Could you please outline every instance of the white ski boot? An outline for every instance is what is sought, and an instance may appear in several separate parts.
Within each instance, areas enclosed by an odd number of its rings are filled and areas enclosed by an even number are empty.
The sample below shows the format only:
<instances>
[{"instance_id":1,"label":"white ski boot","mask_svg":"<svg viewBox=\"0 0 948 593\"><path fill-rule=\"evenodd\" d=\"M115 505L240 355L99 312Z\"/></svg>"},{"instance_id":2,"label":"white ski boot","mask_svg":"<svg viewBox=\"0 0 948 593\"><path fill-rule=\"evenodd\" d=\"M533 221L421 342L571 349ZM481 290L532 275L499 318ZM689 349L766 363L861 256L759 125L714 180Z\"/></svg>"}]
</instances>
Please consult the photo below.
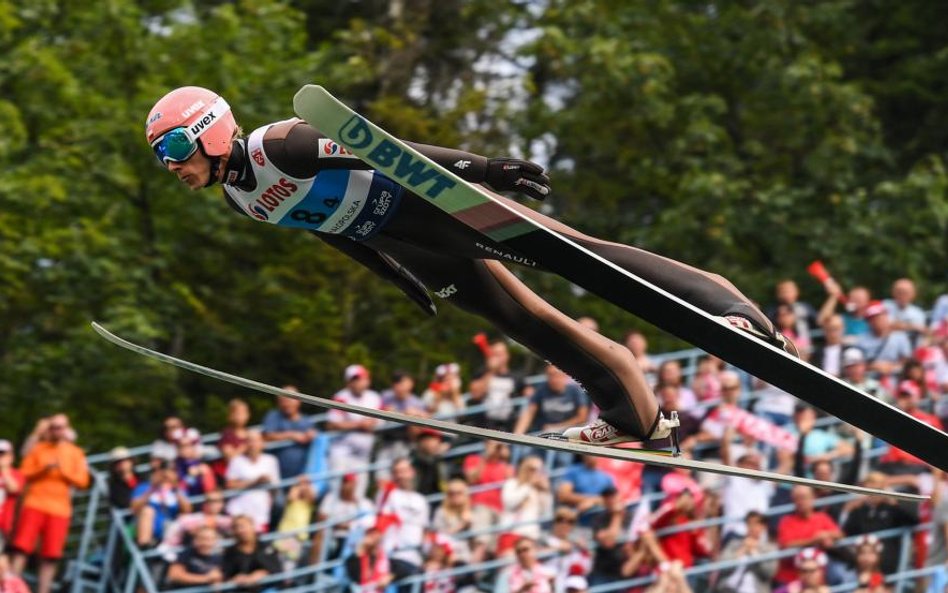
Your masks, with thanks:
<instances>
[{"instance_id":1,"label":"white ski boot","mask_svg":"<svg viewBox=\"0 0 948 593\"><path fill-rule=\"evenodd\" d=\"M601 419L599 419L589 425L569 428L563 431L560 436L565 440L593 445L610 446L628 442L637 442L643 439L621 432L618 428ZM677 432L680 423L677 412L673 411L667 419L661 413L656 427L648 439L650 440L667 438Z\"/></svg>"}]
</instances>

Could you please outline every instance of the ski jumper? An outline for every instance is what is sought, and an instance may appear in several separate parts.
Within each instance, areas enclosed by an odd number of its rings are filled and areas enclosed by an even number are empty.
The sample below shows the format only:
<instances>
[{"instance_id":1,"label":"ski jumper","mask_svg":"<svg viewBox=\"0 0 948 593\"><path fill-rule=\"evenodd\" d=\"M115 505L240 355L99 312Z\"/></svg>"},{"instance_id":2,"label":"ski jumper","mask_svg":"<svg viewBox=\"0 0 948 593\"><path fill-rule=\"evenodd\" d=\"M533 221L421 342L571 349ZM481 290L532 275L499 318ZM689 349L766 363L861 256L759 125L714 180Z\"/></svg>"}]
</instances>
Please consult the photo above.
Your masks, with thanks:
<instances>
[{"instance_id":1,"label":"ski jumper","mask_svg":"<svg viewBox=\"0 0 948 593\"><path fill-rule=\"evenodd\" d=\"M436 312L425 287L461 308L482 317L580 382L601 411L601 418L628 434L645 440L652 433L659 419L659 405L631 353L624 347L583 326L538 296L500 263L505 261L543 270L543 266L486 237L385 177L301 120L293 119L261 127L247 138L234 141L223 179L226 199L234 209L261 222L306 229L387 280L394 282L429 314ZM521 213L713 315L741 316L766 335L775 335L771 322L726 279L646 251L590 237L520 204L498 196ZM409 143L416 149L469 182L484 183L489 159L459 150Z\"/></svg>"}]
</instances>

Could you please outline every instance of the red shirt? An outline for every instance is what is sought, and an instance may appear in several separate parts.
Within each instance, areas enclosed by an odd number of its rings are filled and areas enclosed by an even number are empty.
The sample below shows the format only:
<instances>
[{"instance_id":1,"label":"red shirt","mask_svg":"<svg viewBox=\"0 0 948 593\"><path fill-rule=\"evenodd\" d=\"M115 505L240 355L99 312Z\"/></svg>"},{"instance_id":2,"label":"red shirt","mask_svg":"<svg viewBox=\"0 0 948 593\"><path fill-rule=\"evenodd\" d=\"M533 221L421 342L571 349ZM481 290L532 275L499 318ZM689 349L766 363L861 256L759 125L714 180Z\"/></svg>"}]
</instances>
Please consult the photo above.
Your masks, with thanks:
<instances>
[{"instance_id":1,"label":"red shirt","mask_svg":"<svg viewBox=\"0 0 948 593\"><path fill-rule=\"evenodd\" d=\"M899 463L919 465L926 465L926 463L918 458L904 451L893 446L890 446L888 451L880 458L880 462L887 463ZM938 417L920 410L916 409L907 414L938 429L943 431L943 425Z\"/></svg>"},{"instance_id":2,"label":"red shirt","mask_svg":"<svg viewBox=\"0 0 948 593\"><path fill-rule=\"evenodd\" d=\"M485 460L478 479L470 485L494 484L498 487L484 491L472 493L470 497L472 504L480 504L496 510L499 512L503 510L500 487L502 482L512 475L512 468L507 462ZM463 462L463 470L465 474L476 469L483 459L480 455L468 455Z\"/></svg>"},{"instance_id":3,"label":"red shirt","mask_svg":"<svg viewBox=\"0 0 948 593\"><path fill-rule=\"evenodd\" d=\"M780 548L789 547L792 542L813 538L820 531L833 531L840 532L839 526L835 522L828 514L818 511L813 511L810 516L805 518L795 513L781 518L777 531L777 543ZM797 578L797 573L793 563L793 557L780 560L779 567L774 579L780 583L788 583Z\"/></svg>"},{"instance_id":4,"label":"red shirt","mask_svg":"<svg viewBox=\"0 0 948 593\"><path fill-rule=\"evenodd\" d=\"M13 481L19 485L18 491L15 493L6 492L1 505L0 503L0 532L6 539L10 537L13 524L14 511L20 494L22 493L25 481L21 472L15 468L10 467L10 476ZM1 485L0 489L3 489Z\"/></svg>"},{"instance_id":5,"label":"red shirt","mask_svg":"<svg viewBox=\"0 0 948 593\"><path fill-rule=\"evenodd\" d=\"M671 560L680 560L686 568L693 566L697 557L709 556L711 551L703 529L693 529L660 536L659 543L667 557ZM666 527L681 525L693 521L686 515L675 511L671 502L662 505L653 517L652 524L652 529L656 531Z\"/></svg>"}]
</instances>

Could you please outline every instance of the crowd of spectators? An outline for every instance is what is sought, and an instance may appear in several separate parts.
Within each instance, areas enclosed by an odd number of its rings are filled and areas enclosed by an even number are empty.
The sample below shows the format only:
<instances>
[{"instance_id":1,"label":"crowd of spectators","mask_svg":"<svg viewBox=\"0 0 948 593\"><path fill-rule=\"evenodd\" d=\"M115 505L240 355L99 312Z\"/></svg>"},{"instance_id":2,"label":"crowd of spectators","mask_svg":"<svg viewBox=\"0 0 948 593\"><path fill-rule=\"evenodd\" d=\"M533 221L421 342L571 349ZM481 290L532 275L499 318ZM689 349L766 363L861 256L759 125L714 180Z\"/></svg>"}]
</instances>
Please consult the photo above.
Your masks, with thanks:
<instances>
[{"instance_id":1,"label":"crowd of spectators","mask_svg":"<svg viewBox=\"0 0 948 593\"><path fill-rule=\"evenodd\" d=\"M824 591L829 586L857 580L861 591L879 593L905 553L918 568L948 563L948 480L909 454L887 445L705 355L687 374L679 361L650 354L645 336L635 330L624 337L664 409L680 411L683 454L748 469L765 469L881 488L899 488L933 496L922 508L877 495L836 502L831 493L800 486L791 488L744 477L721 477L487 442L482 446L429 429L389 424L334 409L316 423L295 398L280 396L255 429L248 403L232 399L220 437L212 444L179 417L167 417L145 463L138 466L127 448L112 450L107 477L109 504L123 512L134 541L143 550L157 550L160 565L156 575L163 588L231 584L238 590L259 591L270 574L338 559L337 574L369 593L425 573L425 591L448 593L494 582L497 591L514 593L579 592L599 584L637 577L654 577L652 583L628 590L658 592L705 590L739 593ZM795 282L780 282L770 312L775 323L811 363L939 428L948 420L948 294L940 298L928 317L916 304L913 282L903 278L893 283L891 300L877 301L861 286L844 293L832 280L826 282L827 300L818 308L802 302ZM380 384L362 364L346 366L334 400L424 417L437 416L522 434L554 431L593 420L598 411L579 386L557 367L548 364L542 381L530 385L512 369L506 342L480 344L484 367L470 371L466 387L457 363L440 364L424 390L409 373L399 372ZM45 419L25 444L17 470L10 442L0 441L0 530L13 555L0 561L0 582L17 578L29 556L38 550L38 591L46 593L62 553L70 513L69 491L89 485L89 473L65 415ZM902 540L872 534L924 522L934 528L917 532L910 550L903 550ZM442 570L494 559L508 561L500 571L469 571L454 577L436 576ZM726 559L730 568L690 577L688 568ZM838 542L859 535L854 546Z\"/></svg>"}]
</instances>

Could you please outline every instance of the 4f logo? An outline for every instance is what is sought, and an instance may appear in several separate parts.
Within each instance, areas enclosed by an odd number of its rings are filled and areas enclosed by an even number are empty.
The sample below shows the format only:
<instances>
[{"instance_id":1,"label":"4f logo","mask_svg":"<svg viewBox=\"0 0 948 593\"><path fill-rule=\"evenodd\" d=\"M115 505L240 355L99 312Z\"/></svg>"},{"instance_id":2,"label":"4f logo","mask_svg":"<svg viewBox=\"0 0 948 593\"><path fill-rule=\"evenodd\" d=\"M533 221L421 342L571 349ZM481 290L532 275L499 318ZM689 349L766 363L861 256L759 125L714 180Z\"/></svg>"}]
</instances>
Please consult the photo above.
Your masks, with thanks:
<instances>
[{"instance_id":1,"label":"4f logo","mask_svg":"<svg viewBox=\"0 0 948 593\"><path fill-rule=\"evenodd\" d=\"M457 287L453 284L451 284L433 293L440 298L445 299L457 293Z\"/></svg>"},{"instance_id":2,"label":"4f logo","mask_svg":"<svg viewBox=\"0 0 948 593\"><path fill-rule=\"evenodd\" d=\"M470 166L471 162L470 160L460 160L456 162L455 162L453 166L458 169L462 170L466 169Z\"/></svg>"}]
</instances>

